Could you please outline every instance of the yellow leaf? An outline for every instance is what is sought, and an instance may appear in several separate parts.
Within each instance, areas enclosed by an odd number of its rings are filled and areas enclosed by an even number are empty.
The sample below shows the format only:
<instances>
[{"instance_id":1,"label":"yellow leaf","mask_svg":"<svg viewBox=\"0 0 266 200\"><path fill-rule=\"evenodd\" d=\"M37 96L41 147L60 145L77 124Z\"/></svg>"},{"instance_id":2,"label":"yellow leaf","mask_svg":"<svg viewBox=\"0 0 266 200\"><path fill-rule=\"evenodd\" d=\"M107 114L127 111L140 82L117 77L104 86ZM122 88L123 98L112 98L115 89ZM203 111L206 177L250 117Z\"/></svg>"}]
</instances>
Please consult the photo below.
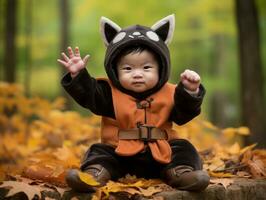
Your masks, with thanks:
<instances>
[{"instance_id":1,"label":"yellow leaf","mask_svg":"<svg viewBox=\"0 0 266 200\"><path fill-rule=\"evenodd\" d=\"M229 146L228 152L231 154L236 155L234 154L239 154L240 152L240 147L238 143L237 142L235 143L230 147Z\"/></svg>"},{"instance_id":2,"label":"yellow leaf","mask_svg":"<svg viewBox=\"0 0 266 200\"><path fill-rule=\"evenodd\" d=\"M222 130L222 132L223 134L231 137L235 135L236 131L236 129L234 128L226 128Z\"/></svg>"},{"instance_id":3,"label":"yellow leaf","mask_svg":"<svg viewBox=\"0 0 266 200\"><path fill-rule=\"evenodd\" d=\"M237 133L240 135L250 135L250 129L247 127L240 127L237 129Z\"/></svg>"},{"instance_id":4,"label":"yellow leaf","mask_svg":"<svg viewBox=\"0 0 266 200\"><path fill-rule=\"evenodd\" d=\"M250 145L245 147L240 150L240 154L242 154L249 150L253 149L257 144L257 143Z\"/></svg>"},{"instance_id":5,"label":"yellow leaf","mask_svg":"<svg viewBox=\"0 0 266 200\"><path fill-rule=\"evenodd\" d=\"M205 127L213 130L217 130L218 128L211 123L212 122L206 121L202 121L202 123Z\"/></svg>"},{"instance_id":6,"label":"yellow leaf","mask_svg":"<svg viewBox=\"0 0 266 200\"><path fill-rule=\"evenodd\" d=\"M85 183L91 186L97 186L101 184L95 180L92 175L91 175L87 173L82 172L78 172L79 176L80 179Z\"/></svg>"},{"instance_id":7,"label":"yellow leaf","mask_svg":"<svg viewBox=\"0 0 266 200\"><path fill-rule=\"evenodd\" d=\"M236 176L230 173L215 172L211 171L210 171L208 172L210 176L220 178L229 178L234 177Z\"/></svg>"},{"instance_id":8,"label":"yellow leaf","mask_svg":"<svg viewBox=\"0 0 266 200\"><path fill-rule=\"evenodd\" d=\"M215 158L211 160L211 164L208 166L207 167L208 170L212 171L219 170L223 170L225 166L224 162L219 158L217 158L219 157Z\"/></svg>"}]
</instances>

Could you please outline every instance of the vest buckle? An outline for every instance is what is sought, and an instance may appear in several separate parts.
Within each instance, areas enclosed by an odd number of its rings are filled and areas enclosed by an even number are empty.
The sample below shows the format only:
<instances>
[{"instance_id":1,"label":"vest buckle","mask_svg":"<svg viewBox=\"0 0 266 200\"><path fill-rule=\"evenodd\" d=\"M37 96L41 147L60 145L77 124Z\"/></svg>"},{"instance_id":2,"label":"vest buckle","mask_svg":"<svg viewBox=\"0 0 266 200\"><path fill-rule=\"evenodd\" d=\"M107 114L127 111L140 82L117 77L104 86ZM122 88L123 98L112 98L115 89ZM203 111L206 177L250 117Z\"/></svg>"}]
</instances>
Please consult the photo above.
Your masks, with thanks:
<instances>
[{"instance_id":1,"label":"vest buckle","mask_svg":"<svg viewBox=\"0 0 266 200\"><path fill-rule=\"evenodd\" d=\"M152 136L152 129L155 127L151 126L143 125L138 125L139 133L139 139L145 142L149 142L156 141L156 139L153 139Z\"/></svg>"}]
</instances>

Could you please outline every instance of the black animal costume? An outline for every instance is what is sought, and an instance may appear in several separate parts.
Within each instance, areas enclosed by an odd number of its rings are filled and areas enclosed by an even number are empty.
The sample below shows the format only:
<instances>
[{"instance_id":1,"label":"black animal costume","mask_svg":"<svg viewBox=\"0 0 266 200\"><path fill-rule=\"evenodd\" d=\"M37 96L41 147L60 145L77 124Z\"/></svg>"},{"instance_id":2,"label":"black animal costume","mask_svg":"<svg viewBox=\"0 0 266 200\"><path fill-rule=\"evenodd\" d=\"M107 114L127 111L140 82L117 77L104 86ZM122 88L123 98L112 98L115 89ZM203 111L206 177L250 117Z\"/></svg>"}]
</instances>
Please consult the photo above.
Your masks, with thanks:
<instances>
[{"instance_id":1,"label":"black animal costume","mask_svg":"<svg viewBox=\"0 0 266 200\"><path fill-rule=\"evenodd\" d=\"M86 69L83 69L73 80L68 72L62 79L62 84L66 91L82 106L88 109L94 113L113 120L117 120L114 104L116 96L112 93L114 88L136 100L135 109L143 109L138 107L138 102L147 100L156 93L160 93L166 85L169 78L170 70L170 54L167 46L172 38L174 29L174 16L171 15L155 23L151 28L139 25L132 26L122 29L116 24L107 18L101 17L101 31L105 44L107 47L104 65L109 80L103 79L96 79L90 76ZM195 148L187 140L181 139L166 140L171 150L171 157L168 163L159 162L154 158L153 153L147 144L154 141L149 141L149 137L142 141L145 145L145 148L133 155L128 156L120 155L115 151L116 147L105 142L92 145L85 155L81 166L81 170L85 170L90 165L95 164L99 164L108 170L111 175L112 179L116 179L128 173L147 178L159 178L162 171L168 169L181 165L186 165L191 166L194 170L198 170L202 169L202 164ZM136 93L122 87L118 79L116 69L117 60L121 53L130 46L145 46L153 51L157 57L159 65L159 81L155 87L141 93ZM173 103L166 121L170 123L174 122L179 125L184 124L192 119L200 113L200 108L205 92L204 86L200 85L198 96L192 96L186 91L181 82L173 89ZM149 106L153 107L153 102ZM139 128L137 124L135 128Z\"/></svg>"}]
</instances>

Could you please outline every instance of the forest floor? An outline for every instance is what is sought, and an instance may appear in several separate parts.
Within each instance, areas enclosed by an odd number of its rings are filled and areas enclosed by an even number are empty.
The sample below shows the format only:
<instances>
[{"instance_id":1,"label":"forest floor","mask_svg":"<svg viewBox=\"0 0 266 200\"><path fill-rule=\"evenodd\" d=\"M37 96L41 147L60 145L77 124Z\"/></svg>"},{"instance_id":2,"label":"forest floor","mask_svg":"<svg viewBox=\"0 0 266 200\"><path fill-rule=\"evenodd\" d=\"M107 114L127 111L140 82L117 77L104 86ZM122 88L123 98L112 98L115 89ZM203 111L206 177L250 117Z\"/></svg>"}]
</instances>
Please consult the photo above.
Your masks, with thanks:
<instances>
[{"instance_id":1,"label":"forest floor","mask_svg":"<svg viewBox=\"0 0 266 200\"><path fill-rule=\"evenodd\" d=\"M266 188L266 149L256 149L256 144L245 146L241 145L244 137L248 137L251 131L246 127L230 127L221 129L200 117L196 118L183 126L174 126L181 138L188 139L199 151L204 163L203 167L212 177L210 186L202 193L192 193L175 190L161 181L156 179L149 180L137 178L133 175L128 175L116 182L109 181L106 186L98 187L93 178L79 174L82 179L97 188L94 194L76 194L67 187L64 179L67 169L79 167L82 156L91 144L99 142L100 134L100 118L95 116L82 117L79 113L64 109L65 103L62 98L51 101L37 97L26 97L20 85L0 83L0 199L74 199L158 199L263 199Z\"/></svg>"}]
</instances>

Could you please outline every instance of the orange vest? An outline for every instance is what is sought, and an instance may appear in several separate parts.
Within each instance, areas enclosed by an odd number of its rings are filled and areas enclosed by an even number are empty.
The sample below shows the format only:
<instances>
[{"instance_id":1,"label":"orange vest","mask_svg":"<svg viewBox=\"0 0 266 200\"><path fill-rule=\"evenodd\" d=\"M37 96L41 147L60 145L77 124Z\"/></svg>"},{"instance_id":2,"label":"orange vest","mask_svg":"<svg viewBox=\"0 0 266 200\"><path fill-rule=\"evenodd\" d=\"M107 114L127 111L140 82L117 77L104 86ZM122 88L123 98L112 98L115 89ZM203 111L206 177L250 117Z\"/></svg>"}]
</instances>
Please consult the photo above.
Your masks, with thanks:
<instances>
[{"instance_id":1,"label":"orange vest","mask_svg":"<svg viewBox=\"0 0 266 200\"><path fill-rule=\"evenodd\" d=\"M174 105L174 94L176 86L167 82L160 90L153 94L146 99L152 99L151 106L148 108L146 108L146 115L144 109L137 108L137 104L135 98L122 92L116 88L108 81L111 87L114 110L116 119L106 117L102 117L101 138L102 143L105 143L116 147L115 151L118 155L125 156L131 156L136 154L144 150L145 146L144 142L141 140L119 140L118 135L118 129L129 129L136 128L138 123L154 126L161 129L166 131L168 135L168 141L165 140L157 140L152 142L148 142L148 145L151 150L152 155L154 159L161 163L169 163L171 160L171 150L170 146L168 142L170 140L178 138L176 132L172 128L172 122L168 121L171 111ZM146 117L146 123L144 122Z\"/></svg>"}]
</instances>

